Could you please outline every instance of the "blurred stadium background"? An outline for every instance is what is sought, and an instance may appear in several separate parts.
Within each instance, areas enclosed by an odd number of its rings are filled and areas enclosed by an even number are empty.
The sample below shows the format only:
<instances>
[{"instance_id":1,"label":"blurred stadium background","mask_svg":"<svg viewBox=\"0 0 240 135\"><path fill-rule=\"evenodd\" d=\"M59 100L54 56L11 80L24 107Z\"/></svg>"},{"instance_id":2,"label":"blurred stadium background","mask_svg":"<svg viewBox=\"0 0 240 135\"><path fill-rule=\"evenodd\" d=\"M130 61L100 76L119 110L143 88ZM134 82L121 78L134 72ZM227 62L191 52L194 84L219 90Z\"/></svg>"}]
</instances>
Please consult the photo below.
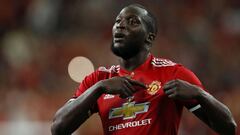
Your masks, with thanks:
<instances>
[{"instance_id":1,"label":"blurred stadium background","mask_svg":"<svg viewBox=\"0 0 240 135\"><path fill-rule=\"evenodd\" d=\"M0 102L0 135L9 135L50 135L50 127L51 121L56 110L66 102L73 94L78 84L69 78L68 71L68 65L72 58L79 56L84 56L90 59L93 63L95 68L104 65L109 66L117 63L116 57L111 53L109 49L111 41L111 29L116 16L122 7L130 3L136 2L144 5L157 17L159 25L159 30L158 37L152 50L153 54L160 57L168 58L181 63L196 73L207 89L216 97L230 108L239 126L240 124L240 85L239 81L240 73L240 0L165 0L131 1L117 0L113 1L109 0L0 0ZM211 130L204 125L191 114L185 110L180 130L180 135L216 135ZM95 115L77 131L76 135L102 135L102 129L100 121L97 115Z\"/></svg>"}]
</instances>

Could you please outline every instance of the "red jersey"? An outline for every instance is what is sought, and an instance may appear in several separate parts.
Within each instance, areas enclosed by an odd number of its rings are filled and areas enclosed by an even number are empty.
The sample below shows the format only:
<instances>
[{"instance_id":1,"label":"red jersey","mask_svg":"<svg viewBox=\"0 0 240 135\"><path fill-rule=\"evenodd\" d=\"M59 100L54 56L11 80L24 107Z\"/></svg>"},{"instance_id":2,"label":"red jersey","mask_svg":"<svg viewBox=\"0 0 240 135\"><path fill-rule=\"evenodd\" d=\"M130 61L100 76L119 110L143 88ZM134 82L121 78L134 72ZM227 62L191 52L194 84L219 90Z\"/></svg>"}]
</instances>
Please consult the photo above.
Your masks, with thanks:
<instances>
[{"instance_id":1,"label":"red jersey","mask_svg":"<svg viewBox=\"0 0 240 135\"><path fill-rule=\"evenodd\" d=\"M147 85L149 87L146 89L141 89L134 93L133 97L125 99L122 99L117 95L104 94L100 96L96 104L91 108L91 112L98 112L101 118L105 135L124 135L128 134L139 135L177 135L181 116L182 112L184 106L191 110L197 110L200 106L196 100L176 100L168 98L165 94L162 88L165 83L171 80L178 79L184 80L196 85L202 87L202 85L198 78L189 70L184 67L169 60L164 59L156 58L150 55L146 61L140 66L131 72L127 71L123 69L119 66L113 66L109 69L102 67L97 70L88 76L83 80L75 94L75 98L79 96L90 87L100 80L107 79L116 76L130 76L132 79L137 80Z\"/></svg>"}]
</instances>

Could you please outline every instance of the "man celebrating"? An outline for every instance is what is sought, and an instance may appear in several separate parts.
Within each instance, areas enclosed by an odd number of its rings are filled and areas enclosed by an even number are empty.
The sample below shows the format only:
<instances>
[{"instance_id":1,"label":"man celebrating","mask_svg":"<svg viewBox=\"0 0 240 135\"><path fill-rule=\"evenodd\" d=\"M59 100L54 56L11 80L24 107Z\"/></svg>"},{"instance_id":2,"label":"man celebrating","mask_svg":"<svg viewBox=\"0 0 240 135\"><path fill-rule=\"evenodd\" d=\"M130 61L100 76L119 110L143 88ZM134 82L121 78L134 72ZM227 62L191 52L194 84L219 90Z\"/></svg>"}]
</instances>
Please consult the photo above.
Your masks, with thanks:
<instances>
[{"instance_id":1,"label":"man celebrating","mask_svg":"<svg viewBox=\"0 0 240 135\"><path fill-rule=\"evenodd\" d=\"M146 10L143 6L134 4L123 8L117 17L112 30L113 36L113 42L111 48L112 52L120 58L119 62L120 66L113 66L110 68L101 67L97 70L85 78L81 83L74 96L70 101L57 111L52 126L52 135L68 135L72 133L88 118L94 113L98 112L101 118L105 135L123 135L127 134L142 135L177 135L183 107L185 107L194 114L211 128L222 135L236 135L236 124L228 108L217 100L207 92L204 89L201 83L198 79L192 72L181 65L165 59L156 58L150 54L151 47L157 33L156 23L154 18L151 13Z\"/></svg>"}]
</instances>

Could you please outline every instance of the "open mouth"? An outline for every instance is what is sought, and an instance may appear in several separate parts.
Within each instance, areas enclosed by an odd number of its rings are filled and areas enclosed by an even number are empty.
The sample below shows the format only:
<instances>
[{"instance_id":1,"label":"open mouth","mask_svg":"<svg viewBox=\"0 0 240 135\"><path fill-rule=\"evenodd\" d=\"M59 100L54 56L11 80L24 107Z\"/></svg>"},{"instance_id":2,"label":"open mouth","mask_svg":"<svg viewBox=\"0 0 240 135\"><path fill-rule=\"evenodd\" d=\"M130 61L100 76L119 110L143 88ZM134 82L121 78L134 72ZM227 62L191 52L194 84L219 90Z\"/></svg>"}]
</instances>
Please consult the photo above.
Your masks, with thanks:
<instances>
[{"instance_id":1,"label":"open mouth","mask_svg":"<svg viewBox=\"0 0 240 135\"><path fill-rule=\"evenodd\" d=\"M126 36L122 33L115 33L114 36L116 38L122 38Z\"/></svg>"},{"instance_id":2,"label":"open mouth","mask_svg":"<svg viewBox=\"0 0 240 135\"><path fill-rule=\"evenodd\" d=\"M125 36L123 33L115 33L114 36L114 41L117 42L124 40Z\"/></svg>"}]
</instances>

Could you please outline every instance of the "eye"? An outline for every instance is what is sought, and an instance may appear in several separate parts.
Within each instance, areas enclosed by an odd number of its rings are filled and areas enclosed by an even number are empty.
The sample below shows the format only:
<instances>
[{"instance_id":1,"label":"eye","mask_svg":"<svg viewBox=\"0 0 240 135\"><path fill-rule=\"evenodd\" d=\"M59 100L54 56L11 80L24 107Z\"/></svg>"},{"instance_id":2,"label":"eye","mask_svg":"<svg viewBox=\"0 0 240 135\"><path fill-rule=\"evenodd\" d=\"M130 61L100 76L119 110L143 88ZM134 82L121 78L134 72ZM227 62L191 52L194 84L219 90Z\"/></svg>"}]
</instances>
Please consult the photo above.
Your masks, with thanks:
<instances>
[{"instance_id":1,"label":"eye","mask_svg":"<svg viewBox=\"0 0 240 135\"><path fill-rule=\"evenodd\" d=\"M129 17L128 23L131 25L136 25L140 24L140 21L135 17L131 17L130 19Z\"/></svg>"},{"instance_id":2,"label":"eye","mask_svg":"<svg viewBox=\"0 0 240 135\"><path fill-rule=\"evenodd\" d=\"M116 23L120 23L121 21L120 17L119 19L118 17L115 21Z\"/></svg>"}]
</instances>

